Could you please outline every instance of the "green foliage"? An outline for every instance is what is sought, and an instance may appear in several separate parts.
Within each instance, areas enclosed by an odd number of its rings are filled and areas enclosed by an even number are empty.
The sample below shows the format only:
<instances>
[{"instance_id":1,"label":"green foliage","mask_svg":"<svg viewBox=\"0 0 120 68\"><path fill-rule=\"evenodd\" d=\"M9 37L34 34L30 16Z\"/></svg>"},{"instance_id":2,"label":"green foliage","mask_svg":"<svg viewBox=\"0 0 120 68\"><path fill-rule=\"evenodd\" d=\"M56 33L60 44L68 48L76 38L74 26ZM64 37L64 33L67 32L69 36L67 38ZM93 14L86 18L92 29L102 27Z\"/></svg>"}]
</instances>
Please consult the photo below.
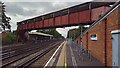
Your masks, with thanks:
<instances>
[{"instance_id":1,"label":"green foliage","mask_svg":"<svg viewBox=\"0 0 120 68\"><path fill-rule=\"evenodd\" d=\"M76 29L72 29L68 31L68 33L67 38L70 38L74 39L78 37L81 33L81 29L79 28L74 28ZM88 28L84 27L83 28L82 32L86 30Z\"/></svg>"},{"instance_id":2,"label":"green foliage","mask_svg":"<svg viewBox=\"0 0 120 68\"><path fill-rule=\"evenodd\" d=\"M6 16L5 11L5 6L3 2L2 5L2 24L1 25L4 31L6 27L8 29L11 31L11 27L10 22L11 18Z\"/></svg>"},{"instance_id":3,"label":"green foliage","mask_svg":"<svg viewBox=\"0 0 120 68\"><path fill-rule=\"evenodd\" d=\"M2 35L2 43L3 45L12 44L16 42L16 35L13 33L6 33Z\"/></svg>"}]
</instances>

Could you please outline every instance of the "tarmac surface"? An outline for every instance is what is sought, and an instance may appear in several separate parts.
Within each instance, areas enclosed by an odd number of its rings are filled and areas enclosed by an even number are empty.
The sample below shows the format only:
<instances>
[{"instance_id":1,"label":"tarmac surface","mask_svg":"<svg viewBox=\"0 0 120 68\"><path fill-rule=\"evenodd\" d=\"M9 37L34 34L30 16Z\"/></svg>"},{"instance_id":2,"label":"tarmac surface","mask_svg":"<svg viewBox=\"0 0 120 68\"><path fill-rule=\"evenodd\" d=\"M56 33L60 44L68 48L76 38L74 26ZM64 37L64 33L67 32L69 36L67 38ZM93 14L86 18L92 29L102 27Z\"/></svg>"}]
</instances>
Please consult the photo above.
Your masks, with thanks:
<instances>
[{"instance_id":1,"label":"tarmac surface","mask_svg":"<svg viewBox=\"0 0 120 68\"><path fill-rule=\"evenodd\" d=\"M55 66L51 68L57 68L55 67L60 68L58 67L62 68L60 67L65 68L107 68L105 67L104 66L104 65L98 61L98 60L91 56L89 52L85 51L81 45L77 45L71 40L66 40L68 41L64 41L61 45L58 50L58 52L56 52L56 53L50 62L47 66Z\"/></svg>"},{"instance_id":2,"label":"tarmac surface","mask_svg":"<svg viewBox=\"0 0 120 68\"><path fill-rule=\"evenodd\" d=\"M103 68L105 66L93 57L86 51L81 47L83 46L77 45L73 42L70 40L69 39L67 43L66 47L67 45L66 50L67 50L66 53L67 55L66 56L67 60L66 58L67 62L67 66L73 66L74 68L85 67L89 67L93 68L94 66L94 68L98 67L96 68L101 67Z\"/></svg>"}]
</instances>

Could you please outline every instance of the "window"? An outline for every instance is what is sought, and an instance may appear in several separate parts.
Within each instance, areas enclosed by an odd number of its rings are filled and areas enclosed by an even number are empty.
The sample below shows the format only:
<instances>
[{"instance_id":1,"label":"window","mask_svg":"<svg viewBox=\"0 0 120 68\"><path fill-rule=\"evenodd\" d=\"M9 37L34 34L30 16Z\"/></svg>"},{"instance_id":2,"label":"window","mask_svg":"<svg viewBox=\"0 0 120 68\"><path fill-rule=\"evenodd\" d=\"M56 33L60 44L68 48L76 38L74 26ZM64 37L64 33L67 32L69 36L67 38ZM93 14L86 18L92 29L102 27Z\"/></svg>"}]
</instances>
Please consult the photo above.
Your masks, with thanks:
<instances>
[{"instance_id":1,"label":"window","mask_svg":"<svg viewBox=\"0 0 120 68\"><path fill-rule=\"evenodd\" d=\"M96 41L97 39L97 35L96 34L92 34L90 37L90 38L92 41Z\"/></svg>"}]
</instances>

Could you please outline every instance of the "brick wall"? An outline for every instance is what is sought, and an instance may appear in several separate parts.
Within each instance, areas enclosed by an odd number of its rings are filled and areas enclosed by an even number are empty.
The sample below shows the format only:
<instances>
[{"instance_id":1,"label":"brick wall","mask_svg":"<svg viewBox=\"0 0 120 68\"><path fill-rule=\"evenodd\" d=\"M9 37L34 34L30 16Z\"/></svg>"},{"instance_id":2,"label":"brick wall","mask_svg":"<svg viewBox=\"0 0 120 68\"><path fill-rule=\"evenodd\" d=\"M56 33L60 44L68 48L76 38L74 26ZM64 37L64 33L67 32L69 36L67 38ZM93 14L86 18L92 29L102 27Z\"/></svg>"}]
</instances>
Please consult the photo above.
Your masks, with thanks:
<instances>
[{"instance_id":1,"label":"brick wall","mask_svg":"<svg viewBox=\"0 0 120 68\"><path fill-rule=\"evenodd\" d=\"M111 35L112 37L111 32L113 30L120 29L120 7L118 8L112 12L108 17L107 15L107 18L96 25L90 29L87 33L82 36L82 43L84 48L87 48L87 44L88 46L88 50L90 50L91 54L98 60L102 63L105 64L106 61L107 66L111 66L112 64L112 44ZM96 34L98 39L96 40L98 41L91 41L90 37L92 34ZM87 38L87 34L88 32L88 36Z\"/></svg>"},{"instance_id":2,"label":"brick wall","mask_svg":"<svg viewBox=\"0 0 120 68\"><path fill-rule=\"evenodd\" d=\"M112 65L112 42L111 38L112 34L111 36L111 31L114 30L120 29L120 6L119 8L112 12L107 18L107 33L106 31L107 35L106 38L107 42L106 40L107 44L107 65L110 66Z\"/></svg>"},{"instance_id":3,"label":"brick wall","mask_svg":"<svg viewBox=\"0 0 120 68\"><path fill-rule=\"evenodd\" d=\"M87 33L83 35L82 39L82 43L83 47L87 49L87 45L88 43L87 38L88 34Z\"/></svg>"},{"instance_id":4,"label":"brick wall","mask_svg":"<svg viewBox=\"0 0 120 68\"><path fill-rule=\"evenodd\" d=\"M93 28L89 30L88 33L88 48L93 56L97 59L104 64L105 63L104 60L105 60L104 57L105 56L104 53L105 48L104 50L105 44L104 40L105 42L105 21L100 22L102 23L95 25L97 26L91 27ZM95 34L97 35L97 41L92 41L90 38L91 34L92 35ZM83 42L84 42L84 41L83 40Z\"/></svg>"},{"instance_id":5,"label":"brick wall","mask_svg":"<svg viewBox=\"0 0 120 68\"><path fill-rule=\"evenodd\" d=\"M76 37L75 43L78 45L82 44L81 43L81 40L80 35L77 39Z\"/></svg>"}]
</instances>

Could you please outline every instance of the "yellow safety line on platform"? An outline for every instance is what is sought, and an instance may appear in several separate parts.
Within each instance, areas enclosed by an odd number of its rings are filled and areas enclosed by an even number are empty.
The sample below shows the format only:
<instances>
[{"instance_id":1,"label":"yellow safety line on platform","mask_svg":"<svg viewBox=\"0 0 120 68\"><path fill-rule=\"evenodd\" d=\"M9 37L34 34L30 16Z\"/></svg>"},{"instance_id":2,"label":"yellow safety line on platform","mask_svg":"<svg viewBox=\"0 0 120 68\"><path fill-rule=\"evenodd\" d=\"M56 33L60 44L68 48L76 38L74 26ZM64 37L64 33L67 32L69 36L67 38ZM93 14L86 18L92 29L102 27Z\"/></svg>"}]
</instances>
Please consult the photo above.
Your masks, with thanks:
<instances>
[{"instance_id":1,"label":"yellow safety line on platform","mask_svg":"<svg viewBox=\"0 0 120 68\"><path fill-rule=\"evenodd\" d=\"M62 48L58 61L56 66L64 66L62 67L66 68L66 45L67 41L66 40Z\"/></svg>"},{"instance_id":2,"label":"yellow safety line on platform","mask_svg":"<svg viewBox=\"0 0 120 68\"><path fill-rule=\"evenodd\" d=\"M47 68L45 67L49 66L49 63L51 67L52 64L50 64L51 62L51 61L58 51L62 46L65 42L66 41L62 42L61 44L56 50L48 61L43 68Z\"/></svg>"},{"instance_id":3,"label":"yellow safety line on platform","mask_svg":"<svg viewBox=\"0 0 120 68\"><path fill-rule=\"evenodd\" d=\"M66 56L66 43L65 45L65 57L64 55L65 61L64 59L65 63L65 68L67 68Z\"/></svg>"}]
</instances>

